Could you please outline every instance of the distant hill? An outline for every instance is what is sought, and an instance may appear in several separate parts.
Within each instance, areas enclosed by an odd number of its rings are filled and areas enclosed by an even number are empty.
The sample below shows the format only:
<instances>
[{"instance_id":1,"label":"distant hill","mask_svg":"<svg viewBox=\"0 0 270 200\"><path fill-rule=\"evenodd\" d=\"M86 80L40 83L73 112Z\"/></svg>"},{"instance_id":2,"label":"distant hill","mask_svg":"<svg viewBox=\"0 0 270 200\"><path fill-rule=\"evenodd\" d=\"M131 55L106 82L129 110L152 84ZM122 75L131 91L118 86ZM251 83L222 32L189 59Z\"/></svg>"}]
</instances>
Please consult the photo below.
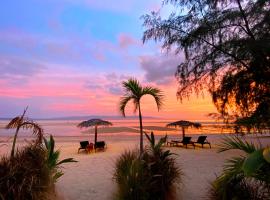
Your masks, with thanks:
<instances>
[{"instance_id":1,"label":"distant hill","mask_svg":"<svg viewBox=\"0 0 270 200\"><path fill-rule=\"evenodd\" d=\"M125 118L121 116L108 116L90 115L88 116L68 116L60 117L42 118L31 118L34 120L86 120L95 118L106 119L122 120L131 119L138 119L138 116L126 116ZM147 119L160 119L156 117L145 116L142 118ZM9 120L12 118L0 118L0 120Z\"/></svg>"}]
</instances>

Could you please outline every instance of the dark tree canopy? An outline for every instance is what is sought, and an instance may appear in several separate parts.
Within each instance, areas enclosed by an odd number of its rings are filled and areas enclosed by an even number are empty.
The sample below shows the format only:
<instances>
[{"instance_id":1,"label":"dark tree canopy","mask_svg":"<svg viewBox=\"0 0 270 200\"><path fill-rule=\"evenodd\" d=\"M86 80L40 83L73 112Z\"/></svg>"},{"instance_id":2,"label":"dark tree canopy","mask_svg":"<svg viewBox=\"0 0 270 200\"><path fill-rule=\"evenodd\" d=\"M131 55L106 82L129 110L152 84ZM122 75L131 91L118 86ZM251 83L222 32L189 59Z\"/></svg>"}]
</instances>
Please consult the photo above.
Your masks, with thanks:
<instances>
[{"instance_id":1,"label":"dark tree canopy","mask_svg":"<svg viewBox=\"0 0 270 200\"><path fill-rule=\"evenodd\" d=\"M248 117L252 116L269 123L270 107L270 0L165 0L164 4L172 4L176 7L176 12L171 14L167 19L163 19L158 12L154 12L143 16L145 30L143 38L144 42L151 39L162 42L164 48L169 49L176 49L176 54L183 50L185 54L185 61L179 64L176 71L176 77L179 83L177 95L180 99L188 97L194 92L198 94L202 91L206 89L211 93L213 101L219 112L223 115L233 114L240 117Z\"/></svg>"}]
</instances>

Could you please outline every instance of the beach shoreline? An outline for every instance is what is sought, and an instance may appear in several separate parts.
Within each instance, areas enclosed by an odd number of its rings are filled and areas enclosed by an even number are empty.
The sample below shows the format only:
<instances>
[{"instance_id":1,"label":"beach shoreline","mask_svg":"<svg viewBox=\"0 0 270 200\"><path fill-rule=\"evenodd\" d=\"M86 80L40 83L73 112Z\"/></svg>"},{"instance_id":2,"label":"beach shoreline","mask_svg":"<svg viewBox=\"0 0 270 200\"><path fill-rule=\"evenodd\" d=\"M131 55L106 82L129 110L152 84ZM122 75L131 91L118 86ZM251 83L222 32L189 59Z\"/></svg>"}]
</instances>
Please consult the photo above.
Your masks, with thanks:
<instances>
[{"instance_id":1,"label":"beach shoreline","mask_svg":"<svg viewBox=\"0 0 270 200\"><path fill-rule=\"evenodd\" d=\"M88 140L92 139L92 137L76 137L71 139L70 136L65 137L61 136L60 137L56 136L56 148L61 151L61 158L73 157L79 163L71 163L64 165L63 170L64 174L59 180L56 185L57 192L61 200L71 200L75 199L82 200L96 199L103 200L107 200L112 199L116 191L116 183L112 180L115 162L117 158L122 152L139 148L139 137L133 137L128 140L123 139L115 140L105 140L107 144L107 149L103 152L92 153L88 154L82 151L79 155L77 151L79 147L79 141L83 139ZM182 168L184 174L183 179L183 185L177 185L176 189L177 193L177 199L189 200L202 199L206 197L210 182L214 180L221 171L225 160L234 156L240 155L238 151L232 151L221 153L217 153L217 145L221 142L223 135L213 135L209 134L208 139L212 145L212 150L207 146L203 149L199 146L194 149L190 146L188 149L179 147L165 147L173 152L177 165ZM260 137L260 141L263 146L270 145L270 134ZM11 145L10 141L9 143L0 147L0 153L3 155L9 153ZM258 141L255 136L250 135L244 137L248 140L258 144ZM27 143L21 139L18 143L17 147L19 148ZM194 140L197 140L197 135L192 135ZM99 137L99 141L105 138ZM179 133L178 139L182 138Z\"/></svg>"}]
</instances>

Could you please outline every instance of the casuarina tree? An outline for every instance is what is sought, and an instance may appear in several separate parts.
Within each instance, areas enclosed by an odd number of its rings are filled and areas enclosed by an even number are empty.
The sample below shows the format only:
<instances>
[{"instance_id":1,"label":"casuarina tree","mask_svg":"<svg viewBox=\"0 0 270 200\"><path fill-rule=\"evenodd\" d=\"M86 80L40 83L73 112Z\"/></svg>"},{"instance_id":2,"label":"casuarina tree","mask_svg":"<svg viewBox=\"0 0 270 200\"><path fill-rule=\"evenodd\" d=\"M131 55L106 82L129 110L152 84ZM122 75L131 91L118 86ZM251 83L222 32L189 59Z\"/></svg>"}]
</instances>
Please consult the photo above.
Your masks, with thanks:
<instances>
[{"instance_id":1,"label":"casuarina tree","mask_svg":"<svg viewBox=\"0 0 270 200\"><path fill-rule=\"evenodd\" d=\"M175 49L177 53L183 52L185 56L185 60L178 65L175 75L179 83L177 95L181 99L188 97L194 92L198 94L202 91L208 90L212 96L213 101L219 112L223 115L235 115L239 117L250 117L257 120L258 125L270 125L270 55L270 0L165 0L163 4L171 4L175 7L175 11L167 18L162 18L158 12L154 12L143 16L145 31L143 37L143 41L153 40L162 42L164 49Z\"/></svg>"}]
</instances>

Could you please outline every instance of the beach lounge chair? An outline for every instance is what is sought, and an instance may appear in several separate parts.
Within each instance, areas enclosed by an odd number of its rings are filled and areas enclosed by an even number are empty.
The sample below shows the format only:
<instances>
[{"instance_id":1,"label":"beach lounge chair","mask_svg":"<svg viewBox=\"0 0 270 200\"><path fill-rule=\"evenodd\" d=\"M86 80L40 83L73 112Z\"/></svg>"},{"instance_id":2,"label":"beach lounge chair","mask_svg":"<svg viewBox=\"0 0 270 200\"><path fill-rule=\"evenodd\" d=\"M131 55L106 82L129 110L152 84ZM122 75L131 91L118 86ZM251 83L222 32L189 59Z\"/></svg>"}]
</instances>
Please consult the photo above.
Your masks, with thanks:
<instances>
[{"instance_id":1,"label":"beach lounge chair","mask_svg":"<svg viewBox=\"0 0 270 200\"><path fill-rule=\"evenodd\" d=\"M191 144L195 148L194 142L191 141L191 137L184 137L182 141L177 140L173 140L169 142L167 142L168 145L173 146L178 146L178 144L181 144L187 148L187 145Z\"/></svg>"},{"instance_id":2,"label":"beach lounge chair","mask_svg":"<svg viewBox=\"0 0 270 200\"><path fill-rule=\"evenodd\" d=\"M176 146L178 142L179 143L182 141L170 140L172 141L167 141L167 146Z\"/></svg>"},{"instance_id":3,"label":"beach lounge chair","mask_svg":"<svg viewBox=\"0 0 270 200\"><path fill-rule=\"evenodd\" d=\"M182 143L184 147L185 145L187 149L187 145L191 144L191 146L192 144L195 149L195 147L194 142L191 141L191 137L184 137L182 141L177 143Z\"/></svg>"},{"instance_id":4,"label":"beach lounge chair","mask_svg":"<svg viewBox=\"0 0 270 200\"><path fill-rule=\"evenodd\" d=\"M202 145L202 149L204 144L208 144L211 149L211 145L210 142L208 142L206 138L208 137L206 136L199 136L197 140L197 142L194 142L194 146L196 144L201 144Z\"/></svg>"},{"instance_id":5,"label":"beach lounge chair","mask_svg":"<svg viewBox=\"0 0 270 200\"><path fill-rule=\"evenodd\" d=\"M97 141L95 145L95 150L99 149L104 150L105 150L106 144L104 141Z\"/></svg>"},{"instance_id":6,"label":"beach lounge chair","mask_svg":"<svg viewBox=\"0 0 270 200\"><path fill-rule=\"evenodd\" d=\"M87 141L81 141L80 144L80 148L79 146L78 152L78 154L80 150L83 149L86 151L88 151L89 142Z\"/></svg>"}]
</instances>

